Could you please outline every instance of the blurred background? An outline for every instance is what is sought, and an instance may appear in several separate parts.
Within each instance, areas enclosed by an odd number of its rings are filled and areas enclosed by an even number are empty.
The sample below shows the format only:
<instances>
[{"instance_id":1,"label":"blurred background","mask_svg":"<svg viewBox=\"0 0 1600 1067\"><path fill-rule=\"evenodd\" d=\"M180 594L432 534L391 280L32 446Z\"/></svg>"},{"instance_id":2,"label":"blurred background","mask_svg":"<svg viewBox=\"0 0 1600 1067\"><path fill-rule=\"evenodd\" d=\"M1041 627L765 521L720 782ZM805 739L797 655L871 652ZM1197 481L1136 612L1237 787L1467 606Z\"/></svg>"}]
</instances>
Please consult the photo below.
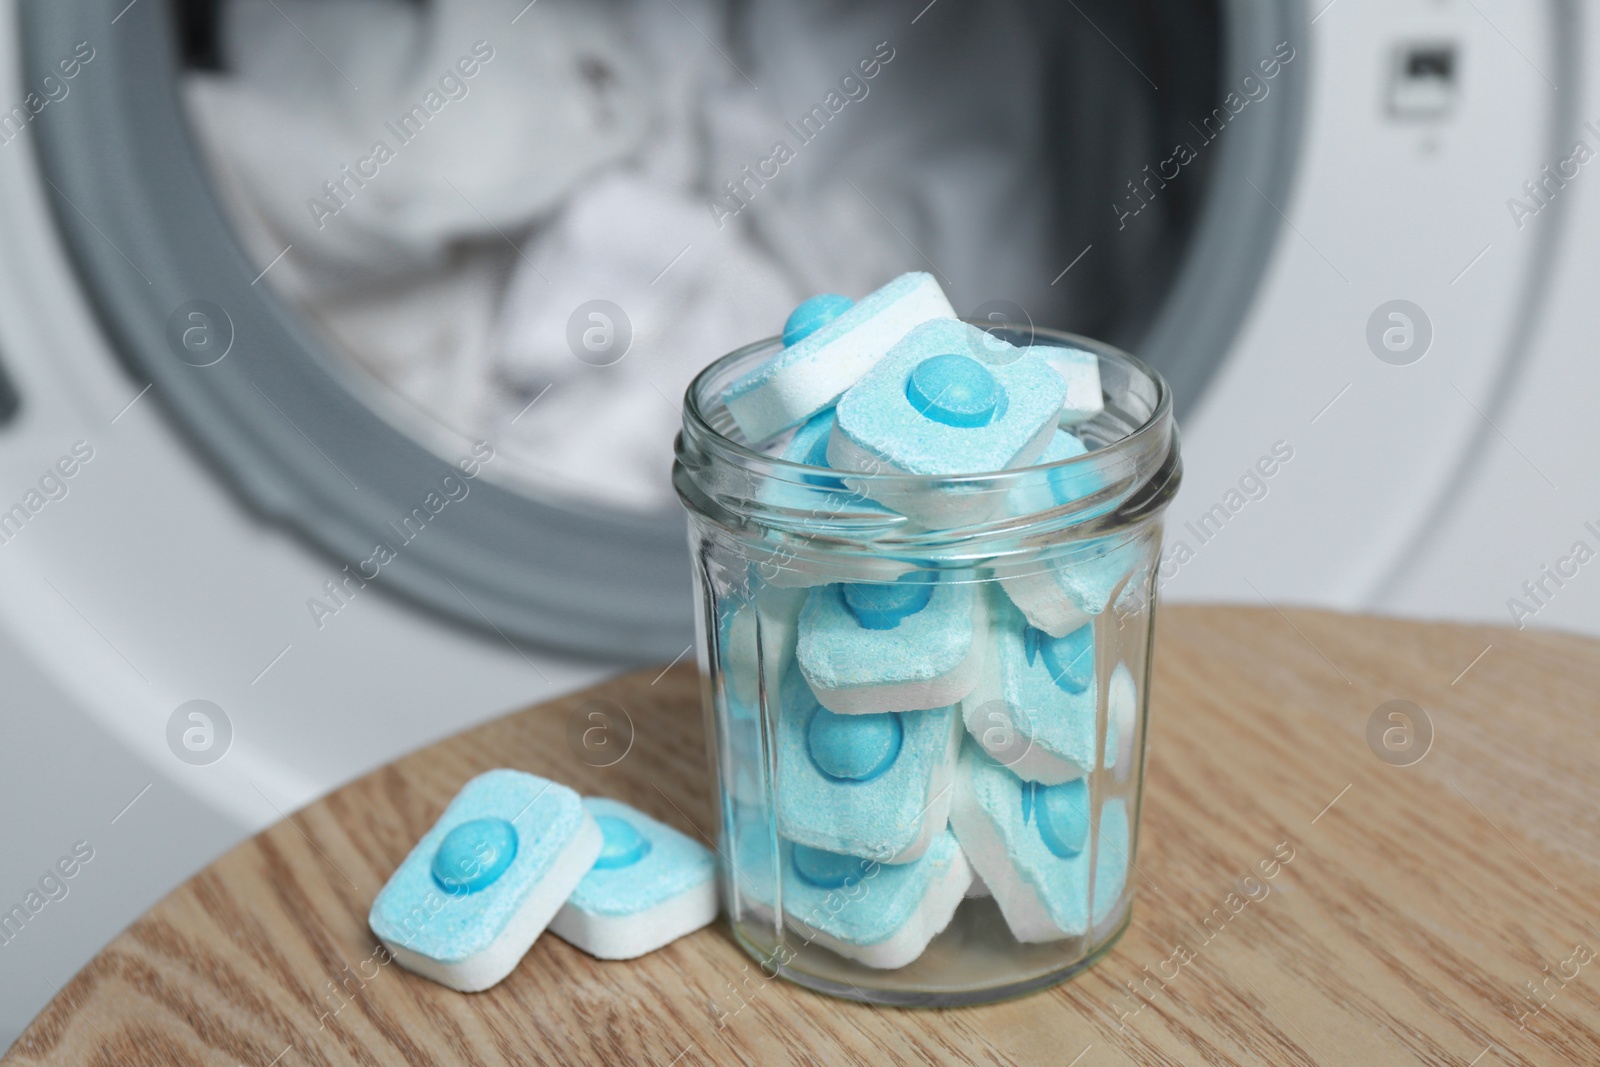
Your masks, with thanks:
<instances>
[{"instance_id":1,"label":"blurred background","mask_svg":"<svg viewBox=\"0 0 1600 1067\"><path fill-rule=\"evenodd\" d=\"M691 610L683 521L667 480L681 394L693 373L723 351L778 331L791 305L818 291L860 296L905 270L935 273L963 315L1071 329L1119 344L1156 366L1175 388L1186 467L1159 576L1164 596L1600 631L1600 471L1582 444L1597 386L1594 156L1600 144L1600 96L1584 77L1600 34L1573 0L888 0L88 0L0 2L0 757L0 914L22 904L61 856L92 854L60 892L0 930L0 1049L100 947L162 895L241 838L396 754L623 669L688 654Z\"/></svg>"}]
</instances>

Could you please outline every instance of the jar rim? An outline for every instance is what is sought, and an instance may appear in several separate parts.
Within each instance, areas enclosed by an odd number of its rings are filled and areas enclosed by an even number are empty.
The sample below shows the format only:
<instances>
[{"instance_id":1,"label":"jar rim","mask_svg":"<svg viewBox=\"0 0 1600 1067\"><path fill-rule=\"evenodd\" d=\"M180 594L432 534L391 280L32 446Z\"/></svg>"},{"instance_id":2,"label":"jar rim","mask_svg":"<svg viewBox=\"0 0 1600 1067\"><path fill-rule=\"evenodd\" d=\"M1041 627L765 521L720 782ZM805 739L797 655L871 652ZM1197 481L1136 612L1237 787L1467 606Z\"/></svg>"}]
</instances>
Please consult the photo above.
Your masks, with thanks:
<instances>
[{"instance_id":1,"label":"jar rim","mask_svg":"<svg viewBox=\"0 0 1600 1067\"><path fill-rule=\"evenodd\" d=\"M946 475L926 475L895 472L851 472L850 476L877 484L882 480L911 484L933 482L946 483L993 478L1052 469L1066 469L1102 451L1151 433L1162 423L1170 421L1172 406L1170 387L1163 376L1141 360L1119 348L1083 335L1043 327L960 319L987 332L1003 331L1043 340L1043 346L1079 349L1129 365L1151 383L1157 395L1150 413L1134 430L1082 455L1050 463ZM830 468L784 459L736 440L717 427L703 412L699 395L716 396L706 386L727 367L766 349L782 350L782 337L774 335L730 351L701 370L687 387L682 407L686 427L692 418L696 429L732 456L795 471L802 475L832 472Z\"/></svg>"},{"instance_id":2,"label":"jar rim","mask_svg":"<svg viewBox=\"0 0 1600 1067\"><path fill-rule=\"evenodd\" d=\"M1092 353L1099 361L1107 411L1072 429L1091 446L1084 454L1066 459L992 471L946 475L842 471L787 459L745 443L721 398L725 389L764 358L783 349L780 337L770 337L736 349L709 364L692 380L684 396L682 429L677 438L674 484L688 509L734 524L744 521L802 536L819 533L841 542L871 541L921 547L1012 532L1025 523L1033 534L1072 526L1075 535L1116 533L1164 507L1176 490L1180 471L1170 388L1158 372L1116 346L1071 333L1036 326L962 320L1014 345L1067 348ZM1108 487L1097 495L1027 514L1006 513L997 520L924 527L893 510L875 515L871 503L884 494L926 492L936 487L977 494L987 500L1029 485L1047 487L1055 472L1071 472L1070 477L1092 476ZM762 487L777 484L787 494L784 505L774 505ZM843 479L850 487L830 494L817 483ZM839 511L843 497L863 506Z\"/></svg>"}]
</instances>

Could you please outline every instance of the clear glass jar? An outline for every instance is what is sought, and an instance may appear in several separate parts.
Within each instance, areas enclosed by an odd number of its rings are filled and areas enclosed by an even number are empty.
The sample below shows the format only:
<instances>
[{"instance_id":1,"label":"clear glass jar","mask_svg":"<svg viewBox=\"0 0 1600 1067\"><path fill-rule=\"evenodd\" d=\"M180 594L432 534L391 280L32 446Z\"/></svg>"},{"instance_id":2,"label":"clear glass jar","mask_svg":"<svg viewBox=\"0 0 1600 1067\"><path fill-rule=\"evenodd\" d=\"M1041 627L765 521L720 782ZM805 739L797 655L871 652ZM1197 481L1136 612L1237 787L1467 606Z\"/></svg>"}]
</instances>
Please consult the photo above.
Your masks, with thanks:
<instances>
[{"instance_id":1,"label":"clear glass jar","mask_svg":"<svg viewBox=\"0 0 1600 1067\"><path fill-rule=\"evenodd\" d=\"M782 347L775 339L737 350L705 369L688 389L673 479L688 513L699 622L698 648L720 832L722 897L736 938L770 978L779 975L833 995L888 1004L957 1005L995 1000L1058 983L1095 961L1127 926L1133 890L1155 588L1162 515L1181 478L1177 436L1165 382L1135 359L1102 343L1050 331L983 326L1002 340L1088 351L1098 359L1106 408L1074 430L1092 450L1059 463L957 478L836 472L792 462L746 446L720 398L725 388ZM878 504L938 492L952 523L930 529Z\"/></svg>"}]
</instances>

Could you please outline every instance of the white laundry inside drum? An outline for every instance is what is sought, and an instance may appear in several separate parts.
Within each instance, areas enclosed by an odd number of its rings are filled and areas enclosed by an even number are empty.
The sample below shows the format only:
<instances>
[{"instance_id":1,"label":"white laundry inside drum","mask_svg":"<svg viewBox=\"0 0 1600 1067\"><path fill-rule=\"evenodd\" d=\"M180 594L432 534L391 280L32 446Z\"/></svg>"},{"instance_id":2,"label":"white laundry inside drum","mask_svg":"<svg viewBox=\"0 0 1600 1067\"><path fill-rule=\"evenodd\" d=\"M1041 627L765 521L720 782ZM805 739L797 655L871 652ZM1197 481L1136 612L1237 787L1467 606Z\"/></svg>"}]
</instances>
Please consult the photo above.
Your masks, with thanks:
<instances>
[{"instance_id":1,"label":"white laundry inside drum","mask_svg":"<svg viewBox=\"0 0 1600 1067\"><path fill-rule=\"evenodd\" d=\"M544 0L532 6L498 0L232 0L222 8L222 72L189 72L184 83L189 113L221 196L263 278L370 375L455 436L491 439L509 462L495 472L558 493L648 512L670 507L670 447L687 381L717 355L777 331L792 305L818 291L860 295L906 269L937 272L964 311L999 296L1042 314L1060 302L1041 147L1043 73L1020 0L949 18L915 42L918 49L956 48L969 60L914 68L898 56L911 45L900 10L867 5L817 10L777 0L729 4L711 0ZM587 315L595 300L621 308L623 322Z\"/></svg>"}]
</instances>

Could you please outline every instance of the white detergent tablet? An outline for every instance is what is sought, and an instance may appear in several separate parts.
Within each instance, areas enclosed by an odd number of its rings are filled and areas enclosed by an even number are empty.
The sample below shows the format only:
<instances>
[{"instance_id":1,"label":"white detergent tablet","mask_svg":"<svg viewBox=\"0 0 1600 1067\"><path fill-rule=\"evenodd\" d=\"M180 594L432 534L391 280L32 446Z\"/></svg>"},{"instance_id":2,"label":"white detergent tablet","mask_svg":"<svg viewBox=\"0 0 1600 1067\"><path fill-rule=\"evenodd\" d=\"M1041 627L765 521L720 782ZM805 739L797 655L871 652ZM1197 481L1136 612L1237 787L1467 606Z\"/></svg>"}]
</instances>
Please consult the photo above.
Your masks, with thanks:
<instances>
[{"instance_id":1,"label":"white detergent tablet","mask_svg":"<svg viewBox=\"0 0 1600 1067\"><path fill-rule=\"evenodd\" d=\"M1087 780L1081 778L1052 787L1022 780L970 742L963 750L957 772L950 826L977 874L983 878L1016 940L1026 943L1048 942L1082 935L1116 913L1125 887L1132 842L1125 800L1108 797L1100 807L1098 838L1090 839L1091 807Z\"/></svg>"},{"instance_id":2,"label":"white detergent tablet","mask_svg":"<svg viewBox=\"0 0 1600 1067\"><path fill-rule=\"evenodd\" d=\"M551 932L596 958L612 960L632 959L653 951L712 922L719 911L714 860L711 852L694 840L620 802L604 798L585 798L582 803L601 829L603 844L599 857L550 924Z\"/></svg>"},{"instance_id":3,"label":"white detergent tablet","mask_svg":"<svg viewBox=\"0 0 1600 1067\"><path fill-rule=\"evenodd\" d=\"M947 927L971 883L972 869L948 829L941 831L922 858L911 864L888 865L852 856L843 856L782 842L784 907L789 928L807 944L815 944L873 968L890 969L905 966L918 958L937 935Z\"/></svg>"},{"instance_id":4,"label":"white detergent tablet","mask_svg":"<svg viewBox=\"0 0 1600 1067\"><path fill-rule=\"evenodd\" d=\"M1097 686L1093 625L1085 625L1062 637L1053 637L1029 624L1003 595L994 595L992 637L994 649L982 683L962 705L962 719L974 742L1019 778L1053 786L1083 776L1094 768L1097 756ZM1110 739L1114 757L1116 738Z\"/></svg>"},{"instance_id":5,"label":"white detergent tablet","mask_svg":"<svg viewBox=\"0 0 1600 1067\"><path fill-rule=\"evenodd\" d=\"M1067 386L1043 358L997 340L974 326L955 320L936 320L916 327L840 398L827 451L829 466L841 472L843 484L932 529L982 521L1003 507L1007 496L990 482L961 478L1029 465L1047 449L1053 437ZM883 474L927 476L925 481L869 477Z\"/></svg>"},{"instance_id":6,"label":"white detergent tablet","mask_svg":"<svg viewBox=\"0 0 1600 1067\"><path fill-rule=\"evenodd\" d=\"M812 589L799 619L795 660L822 706L843 714L865 714L947 707L962 699L978 684L982 663L982 642L975 639L982 627L981 605L972 585L943 580L928 572L907 574L893 582L847 582Z\"/></svg>"},{"instance_id":7,"label":"white detergent tablet","mask_svg":"<svg viewBox=\"0 0 1600 1067\"><path fill-rule=\"evenodd\" d=\"M721 397L749 443L757 445L800 423L832 404L914 327L933 319L954 319L956 314L932 274L906 273L852 306L836 297L814 298L797 308L785 330L787 347L767 362L731 385Z\"/></svg>"},{"instance_id":8,"label":"white detergent tablet","mask_svg":"<svg viewBox=\"0 0 1600 1067\"><path fill-rule=\"evenodd\" d=\"M1136 683L1127 665L1119 663L1113 672L1109 681L1107 695L1107 737L1101 765L1111 770L1118 782L1126 781L1132 771L1137 751L1134 743L1138 716L1138 696Z\"/></svg>"},{"instance_id":9,"label":"white detergent tablet","mask_svg":"<svg viewBox=\"0 0 1600 1067\"><path fill-rule=\"evenodd\" d=\"M819 470L764 482L759 492L763 504L790 517L827 516L830 521L873 522L903 522L901 518L876 502L846 488L840 478ZM752 572L770 586L798 588L827 584L841 580L838 560L824 561L788 549L792 541L787 535L770 529L760 545L748 545L744 550L757 558ZM815 415L796 430L779 454L786 461L827 469L826 450L835 417L832 407ZM888 555L853 557L849 562L849 577L867 581L891 581L915 568L915 562Z\"/></svg>"},{"instance_id":10,"label":"white detergent tablet","mask_svg":"<svg viewBox=\"0 0 1600 1067\"><path fill-rule=\"evenodd\" d=\"M404 968L464 993L490 988L511 972L586 874L602 850L602 832L572 789L533 775L505 769L486 772L468 782L398 868L376 898L369 915L369 927Z\"/></svg>"},{"instance_id":11,"label":"white detergent tablet","mask_svg":"<svg viewBox=\"0 0 1600 1067\"><path fill-rule=\"evenodd\" d=\"M872 714L841 715L820 706L796 670L784 683L777 732L776 810L779 833L791 841L833 853L848 854L893 864L912 862L925 853L936 834L945 828L961 730L953 707Z\"/></svg>"},{"instance_id":12,"label":"white detergent tablet","mask_svg":"<svg viewBox=\"0 0 1600 1067\"><path fill-rule=\"evenodd\" d=\"M1063 428L1074 426L1092 419L1104 410L1104 402L1098 357L1090 352L1063 346L1039 345L1030 347L1026 350L1039 354L1047 361L1067 385L1067 393L1060 412L1059 423Z\"/></svg>"},{"instance_id":13,"label":"white detergent tablet","mask_svg":"<svg viewBox=\"0 0 1600 1067\"><path fill-rule=\"evenodd\" d=\"M1108 485L1108 477L1104 471L1095 468L1092 461L1070 462L1090 454L1090 450L1075 433L1057 429L1045 449L1032 463L1036 466L1052 468L1041 478L1035 478L1011 490L1006 501L1007 513L1019 517L1057 511L1072 504L1074 515L1081 511L1084 519L1095 517L1115 507L1115 499L1101 500L1090 506L1089 499Z\"/></svg>"},{"instance_id":14,"label":"white detergent tablet","mask_svg":"<svg viewBox=\"0 0 1600 1067\"><path fill-rule=\"evenodd\" d=\"M726 712L718 717L719 756L724 762L720 780L723 787L740 803L756 804L764 794L760 706L762 690L774 691L792 665L797 620L806 596L805 589L765 586L753 573L750 579L751 593L745 600L723 600L719 636L722 670L720 694Z\"/></svg>"},{"instance_id":15,"label":"white detergent tablet","mask_svg":"<svg viewBox=\"0 0 1600 1067\"><path fill-rule=\"evenodd\" d=\"M743 600L723 599L719 642L726 689L729 697L745 708L754 709L758 704L761 679L764 672L769 687L785 676L792 661L798 619L806 597L805 589L764 585L756 574L750 576L751 595Z\"/></svg>"},{"instance_id":16,"label":"white detergent tablet","mask_svg":"<svg viewBox=\"0 0 1600 1067\"><path fill-rule=\"evenodd\" d=\"M1033 626L1054 637L1066 636L1101 614L1138 563L1143 549L1137 542L1116 543L1106 538L1062 552L1024 554L994 568L1002 587ZM1108 474L1083 456L1093 455L1077 435L1060 429L1035 464L1052 466L1046 474L1010 491L1006 504L1008 514L1019 517L1070 509L1075 521L1085 521L1107 513L1120 505L1124 494L1106 491L1112 486Z\"/></svg>"},{"instance_id":17,"label":"white detergent tablet","mask_svg":"<svg viewBox=\"0 0 1600 1067\"><path fill-rule=\"evenodd\" d=\"M1064 636L1103 614L1125 582L1139 566L1149 549L1139 540L1116 543L1115 539L1105 538L1079 545L1069 555L1030 559L994 568L1006 594L1032 625L1055 637Z\"/></svg>"}]
</instances>

